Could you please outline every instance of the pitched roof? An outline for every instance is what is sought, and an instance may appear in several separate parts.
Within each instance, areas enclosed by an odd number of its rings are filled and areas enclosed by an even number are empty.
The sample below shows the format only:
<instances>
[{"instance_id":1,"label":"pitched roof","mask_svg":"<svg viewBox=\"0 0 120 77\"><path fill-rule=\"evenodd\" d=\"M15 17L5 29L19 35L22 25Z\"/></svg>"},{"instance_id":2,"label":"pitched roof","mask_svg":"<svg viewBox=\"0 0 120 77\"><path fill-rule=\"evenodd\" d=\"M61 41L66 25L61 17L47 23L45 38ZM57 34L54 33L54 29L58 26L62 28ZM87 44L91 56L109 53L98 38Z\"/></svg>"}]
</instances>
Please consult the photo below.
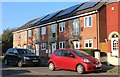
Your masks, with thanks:
<instances>
[{"instance_id":1,"label":"pitched roof","mask_svg":"<svg viewBox=\"0 0 120 77\"><path fill-rule=\"evenodd\" d=\"M56 13L58 14L52 17L46 21L41 21L39 20L39 21L35 23L34 24L33 21L34 22L39 19L41 19L39 18L38 18L31 20L24 25L18 28L16 31L20 30L25 29L36 26L48 23L59 20L71 17L75 16L89 12L93 11L98 10L107 2L109 1L107 0L100 0L100 2L96 3L94 6L86 8L82 10L77 10L77 9L86 3L88 2L86 2L81 4L80 6L70 13L62 16L56 16L62 13L63 12L65 12L63 11L67 9L62 10L58 13ZM45 17L48 16L47 14ZM89 3L91 3L90 1ZM32 23L33 23L32 25L31 23Z\"/></svg>"}]
</instances>

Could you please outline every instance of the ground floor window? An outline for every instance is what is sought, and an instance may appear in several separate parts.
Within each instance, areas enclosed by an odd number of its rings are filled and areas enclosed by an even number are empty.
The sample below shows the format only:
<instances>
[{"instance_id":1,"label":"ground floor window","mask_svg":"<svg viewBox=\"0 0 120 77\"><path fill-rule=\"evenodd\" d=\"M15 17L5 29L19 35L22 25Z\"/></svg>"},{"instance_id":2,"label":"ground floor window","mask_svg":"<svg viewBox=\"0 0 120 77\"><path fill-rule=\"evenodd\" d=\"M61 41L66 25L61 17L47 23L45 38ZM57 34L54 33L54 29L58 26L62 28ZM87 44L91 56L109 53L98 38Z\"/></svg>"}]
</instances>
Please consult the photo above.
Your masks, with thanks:
<instances>
[{"instance_id":1,"label":"ground floor window","mask_svg":"<svg viewBox=\"0 0 120 77\"><path fill-rule=\"evenodd\" d=\"M92 39L88 39L84 41L84 48L93 48L93 40Z\"/></svg>"},{"instance_id":2,"label":"ground floor window","mask_svg":"<svg viewBox=\"0 0 120 77\"><path fill-rule=\"evenodd\" d=\"M59 48L65 48L65 42L59 42Z\"/></svg>"},{"instance_id":3,"label":"ground floor window","mask_svg":"<svg viewBox=\"0 0 120 77\"><path fill-rule=\"evenodd\" d=\"M46 50L46 43L42 43L41 46L41 50Z\"/></svg>"}]
</instances>

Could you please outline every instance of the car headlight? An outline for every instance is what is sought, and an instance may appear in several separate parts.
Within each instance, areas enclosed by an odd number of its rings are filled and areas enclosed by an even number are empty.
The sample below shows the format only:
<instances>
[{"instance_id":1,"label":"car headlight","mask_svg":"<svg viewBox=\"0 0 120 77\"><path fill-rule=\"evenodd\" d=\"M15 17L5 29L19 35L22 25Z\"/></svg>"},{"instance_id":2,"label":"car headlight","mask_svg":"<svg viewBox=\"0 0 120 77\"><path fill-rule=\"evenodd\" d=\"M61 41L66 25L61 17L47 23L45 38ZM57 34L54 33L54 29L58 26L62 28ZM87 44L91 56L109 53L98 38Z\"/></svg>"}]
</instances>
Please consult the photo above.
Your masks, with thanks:
<instances>
[{"instance_id":1,"label":"car headlight","mask_svg":"<svg viewBox=\"0 0 120 77\"><path fill-rule=\"evenodd\" d=\"M91 61L87 59L82 60L87 63L89 63Z\"/></svg>"},{"instance_id":2,"label":"car headlight","mask_svg":"<svg viewBox=\"0 0 120 77\"><path fill-rule=\"evenodd\" d=\"M29 59L29 57L24 57L24 59Z\"/></svg>"}]
</instances>

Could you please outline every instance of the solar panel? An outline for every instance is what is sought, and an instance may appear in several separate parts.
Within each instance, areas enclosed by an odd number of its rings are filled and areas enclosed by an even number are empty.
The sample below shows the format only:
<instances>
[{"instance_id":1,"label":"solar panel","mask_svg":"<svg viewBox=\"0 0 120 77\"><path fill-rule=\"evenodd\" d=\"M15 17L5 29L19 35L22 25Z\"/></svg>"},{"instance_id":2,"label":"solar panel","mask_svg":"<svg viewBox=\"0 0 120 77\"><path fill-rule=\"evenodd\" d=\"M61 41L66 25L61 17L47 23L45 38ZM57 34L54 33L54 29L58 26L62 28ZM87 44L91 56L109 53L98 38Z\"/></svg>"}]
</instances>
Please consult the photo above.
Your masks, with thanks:
<instances>
[{"instance_id":1,"label":"solar panel","mask_svg":"<svg viewBox=\"0 0 120 77\"><path fill-rule=\"evenodd\" d=\"M43 16L37 19L32 22L31 23L31 24L35 24L36 23L45 17L46 16Z\"/></svg>"},{"instance_id":2,"label":"solar panel","mask_svg":"<svg viewBox=\"0 0 120 77\"><path fill-rule=\"evenodd\" d=\"M58 15L58 16L62 16L70 13L80 6L82 3L81 4L75 5L71 7L68 8Z\"/></svg>"},{"instance_id":3,"label":"solar panel","mask_svg":"<svg viewBox=\"0 0 120 77\"><path fill-rule=\"evenodd\" d=\"M59 12L52 13L47 16L43 19L40 21L43 21L48 20L54 16L61 11L57 11Z\"/></svg>"},{"instance_id":4,"label":"solar panel","mask_svg":"<svg viewBox=\"0 0 120 77\"><path fill-rule=\"evenodd\" d=\"M93 1L85 3L80 7L76 10L81 10L89 8L94 6L101 0L93 0Z\"/></svg>"}]
</instances>

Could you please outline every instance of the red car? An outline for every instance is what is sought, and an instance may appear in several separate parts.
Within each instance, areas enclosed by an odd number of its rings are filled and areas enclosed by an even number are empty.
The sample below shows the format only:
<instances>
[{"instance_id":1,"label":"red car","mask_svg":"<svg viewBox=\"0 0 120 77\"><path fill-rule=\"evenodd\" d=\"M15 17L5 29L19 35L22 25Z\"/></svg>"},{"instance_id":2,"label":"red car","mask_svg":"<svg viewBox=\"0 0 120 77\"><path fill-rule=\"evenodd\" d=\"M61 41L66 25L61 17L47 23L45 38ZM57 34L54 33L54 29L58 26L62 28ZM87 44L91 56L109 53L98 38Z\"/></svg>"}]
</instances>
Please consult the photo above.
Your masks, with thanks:
<instances>
[{"instance_id":1,"label":"red car","mask_svg":"<svg viewBox=\"0 0 120 77\"><path fill-rule=\"evenodd\" d=\"M83 51L71 49L59 49L57 50L56 50L51 54L50 59L48 62L49 69L53 71L54 70L57 68L70 70L74 70L81 74L87 72L92 72L98 70L100 70L102 65L97 59L91 56Z\"/></svg>"}]
</instances>

